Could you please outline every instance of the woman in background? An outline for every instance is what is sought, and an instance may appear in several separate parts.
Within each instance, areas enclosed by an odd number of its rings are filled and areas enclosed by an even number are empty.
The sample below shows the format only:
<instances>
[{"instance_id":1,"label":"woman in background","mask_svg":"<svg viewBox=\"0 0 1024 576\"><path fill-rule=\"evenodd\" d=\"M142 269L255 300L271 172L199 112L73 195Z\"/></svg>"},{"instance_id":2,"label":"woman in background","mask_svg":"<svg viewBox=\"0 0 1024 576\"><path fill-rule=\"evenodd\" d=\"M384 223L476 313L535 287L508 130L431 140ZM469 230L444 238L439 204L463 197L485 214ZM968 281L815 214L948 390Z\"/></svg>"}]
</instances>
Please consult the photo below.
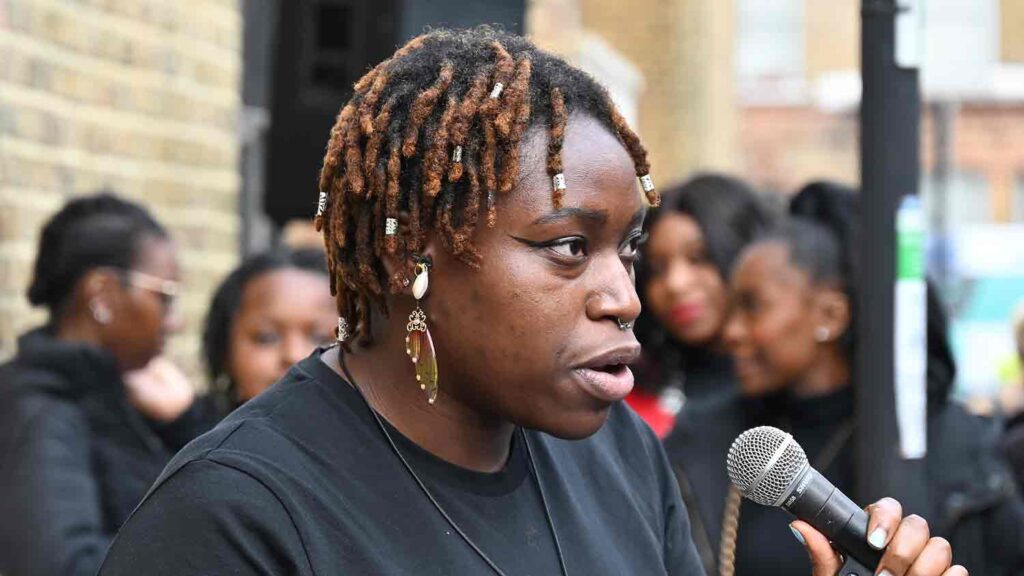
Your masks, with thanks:
<instances>
[{"instance_id":1,"label":"woman in background","mask_svg":"<svg viewBox=\"0 0 1024 576\"><path fill-rule=\"evenodd\" d=\"M638 290L644 307L636 326L638 338L644 346L643 360L638 372L638 386L627 400L661 438L667 435L675 423L675 416L682 403L682 391L687 401L698 401L728 393L736 387L731 361L722 343L721 335L727 308L727 279L734 260L745 245L770 223L770 215L752 189L737 178L718 174L703 174L666 191L661 208L651 214L647 225L648 241L638 268Z\"/></svg>"},{"instance_id":2,"label":"woman in background","mask_svg":"<svg viewBox=\"0 0 1024 576\"><path fill-rule=\"evenodd\" d=\"M225 279L215 292L205 323L203 338L204 359L210 377L212 395L220 413L225 414L256 396L282 377L287 370L317 347L333 339L334 323L331 318L335 307L330 288L323 249L281 249L249 257Z\"/></svg>"},{"instance_id":3,"label":"woman in background","mask_svg":"<svg viewBox=\"0 0 1024 576\"><path fill-rule=\"evenodd\" d=\"M47 324L20 337L17 356L0 370L0 574L7 576L94 576L115 533L173 454L201 431L203 419L193 410L193 387L171 363L159 358L167 339L181 324L175 306L179 283L178 251L163 227L143 208L108 193L73 199L44 226L28 299L50 312Z\"/></svg>"},{"instance_id":4,"label":"woman in background","mask_svg":"<svg viewBox=\"0 0 1024 576\"><path fill-rule=\"evenodd\" d=\"M690 511L695 539L709 573L750 576L805 573L809 562L801 545L784 533L792 518L782 510L743 501L729 482L724 464L730 443L742 431L758 425L772 425L791 432L805 450L812 465L848 495L852 491L855 474L851 439L854 425L853 380L858 275L856 249L857 202L853 190L830 184L811 184L792 199L790 221L748 246L738 260L730 283L733 308L725 330L725 340L733 353L741 394L712 403L686 406L666 447ZM995 455L992 428L947 399L955 377L955 365L945 336L945 319L934 291L928 293L928 495L933 533L951 540L955 561L976 574L991 576L1019 574L1024 562L1024 510L1005 468Z\"/></svg>"}]
</instances>

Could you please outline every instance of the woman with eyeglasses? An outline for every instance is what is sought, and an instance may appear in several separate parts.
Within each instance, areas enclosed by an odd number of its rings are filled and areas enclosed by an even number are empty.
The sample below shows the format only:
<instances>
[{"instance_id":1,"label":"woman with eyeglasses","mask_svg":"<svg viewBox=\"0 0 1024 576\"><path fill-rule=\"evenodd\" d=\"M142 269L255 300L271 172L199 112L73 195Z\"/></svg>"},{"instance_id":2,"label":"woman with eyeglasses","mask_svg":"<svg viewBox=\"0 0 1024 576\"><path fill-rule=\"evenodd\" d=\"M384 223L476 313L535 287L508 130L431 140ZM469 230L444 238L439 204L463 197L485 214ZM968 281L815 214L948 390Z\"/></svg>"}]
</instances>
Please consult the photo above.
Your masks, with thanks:
<instances>
[{"instance_id":1,"label":"woman with eyeglasses","mask_svg":"<svg viewBox=\"0 0 1024 576\"><path fill-rule=\"evenodd\" d=\"M71 200L43 228L28 301L49 311L48 323L20 337L16 357L0 369L0 573L5 576L94 575L113 536L174 453L201 431L204 418L193 407L193 387L173 364L159 357L167 337L181 326L174 304L178 289L179 266L176 247L165 230L144 208L106 193Z\"/></svg>"}]
</instances>

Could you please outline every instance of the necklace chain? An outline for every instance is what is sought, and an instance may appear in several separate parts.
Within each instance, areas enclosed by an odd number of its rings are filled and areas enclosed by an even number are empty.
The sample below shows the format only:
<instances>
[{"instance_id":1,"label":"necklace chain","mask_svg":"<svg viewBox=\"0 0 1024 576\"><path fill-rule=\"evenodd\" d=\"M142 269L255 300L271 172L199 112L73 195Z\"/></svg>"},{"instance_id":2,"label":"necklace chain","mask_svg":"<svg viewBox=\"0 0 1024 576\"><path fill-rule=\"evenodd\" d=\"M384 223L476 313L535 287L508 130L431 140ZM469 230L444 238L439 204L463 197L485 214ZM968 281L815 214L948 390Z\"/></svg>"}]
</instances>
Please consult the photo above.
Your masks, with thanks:
<instances>
[{"instance_id":1,"label":"necklace chain","mask_svg":"<svg viewBox=\"0 0 1024 576\"><path fill-rule=\"evenodd\" d=\"M339 348L339 363L346 377L358 393L393 451L423 493L433 506L460 537L498 576L507 576L489 557L461 528L440 504L417 474L399 449L378 412L371 406L348 369L343 354ZM527 456L531 474L539 494L546 518L553 540L562 575L569 576L565 563L561 547L539 476L527 435L522 428L517 428Z\"/></svg>"}]
</instances>

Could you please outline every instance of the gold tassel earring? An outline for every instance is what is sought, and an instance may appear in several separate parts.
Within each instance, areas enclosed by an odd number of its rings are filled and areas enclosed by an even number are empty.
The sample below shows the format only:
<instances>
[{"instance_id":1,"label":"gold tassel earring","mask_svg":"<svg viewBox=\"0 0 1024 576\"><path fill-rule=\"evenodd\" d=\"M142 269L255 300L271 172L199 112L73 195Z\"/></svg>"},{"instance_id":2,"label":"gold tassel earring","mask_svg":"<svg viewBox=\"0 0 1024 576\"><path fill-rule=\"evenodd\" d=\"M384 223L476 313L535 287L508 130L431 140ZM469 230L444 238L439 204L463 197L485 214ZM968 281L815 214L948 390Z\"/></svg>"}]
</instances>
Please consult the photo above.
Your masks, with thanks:
<instances>
[{"instance_id":1,"label":"gold tassel earring","mask_svg":"<svg viewBox=\"0 0 1024 576\"><path fill-rule=\"evenodd\" d=\"M421 389L426 391L428 403L433 404L436 400L438 389L438 372L435 351L427 324L427 316L420 306L420 301L425 295L429 286L429 265L425 262L416 263L416 275L412 289L413 295L416 300L416 307L410 315L407 327L406 350L416 369L416 379Z\"/></svg>"}]
</instances>

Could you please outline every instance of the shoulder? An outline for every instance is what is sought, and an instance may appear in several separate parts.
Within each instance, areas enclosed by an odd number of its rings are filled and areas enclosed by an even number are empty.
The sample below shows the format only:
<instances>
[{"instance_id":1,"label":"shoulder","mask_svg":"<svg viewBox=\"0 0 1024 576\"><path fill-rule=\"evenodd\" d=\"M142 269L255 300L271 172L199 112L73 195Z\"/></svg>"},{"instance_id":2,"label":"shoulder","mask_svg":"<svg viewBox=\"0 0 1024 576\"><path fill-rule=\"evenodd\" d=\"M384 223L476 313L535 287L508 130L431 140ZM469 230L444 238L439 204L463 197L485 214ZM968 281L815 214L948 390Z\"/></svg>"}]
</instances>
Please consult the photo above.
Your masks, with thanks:
<instances>
[{"instance_id":1,"label":"shoulder","mask_svg":"<svg viewBox=\"0 0 1024 576\"><path fill-rule=\"evenodd\" d=\"M37 440L48 439L82 442L87 436L89 427L87 415L81 405L72 398L52 391L56 387L58 376L41 370L28 369L10 364L0 368L0 454L8 454L19 448L25 448Z\"/></svg>"},{"instance_id":2,"label":"shoulder","mask_svg":"<svg viewBox=\"0 0 1024 576\"><path fill-rule=\"evenodd\" d=\"M257 477L243 469L213 458L204 457L190 460L178 466L158 483L121 529L110 550L101 572L105 576L144 573L156 575L222 573L251 574L254 562L273 573L308 574L309 560L293 517L274 491Z\"/></svg>"},{"instance_id":3,"label":"shoulder","mask_svg":"<svg viewBox=\"0 0 1024 576\"><path fill-rule=\"evenodd\" d=\"M366 454L366 446L375 438L366 424L369 414L359 411L360 406L337 390L334 382L324 382L316 376L305 372L296 366L270 389L233 412L211 430L188 444L171 460L158 483L192 461L206 460L234 468L273 486L278 486L305 473L315 474L327 460L344 472L357 470Z\"/></svg>"}]
</instances>

